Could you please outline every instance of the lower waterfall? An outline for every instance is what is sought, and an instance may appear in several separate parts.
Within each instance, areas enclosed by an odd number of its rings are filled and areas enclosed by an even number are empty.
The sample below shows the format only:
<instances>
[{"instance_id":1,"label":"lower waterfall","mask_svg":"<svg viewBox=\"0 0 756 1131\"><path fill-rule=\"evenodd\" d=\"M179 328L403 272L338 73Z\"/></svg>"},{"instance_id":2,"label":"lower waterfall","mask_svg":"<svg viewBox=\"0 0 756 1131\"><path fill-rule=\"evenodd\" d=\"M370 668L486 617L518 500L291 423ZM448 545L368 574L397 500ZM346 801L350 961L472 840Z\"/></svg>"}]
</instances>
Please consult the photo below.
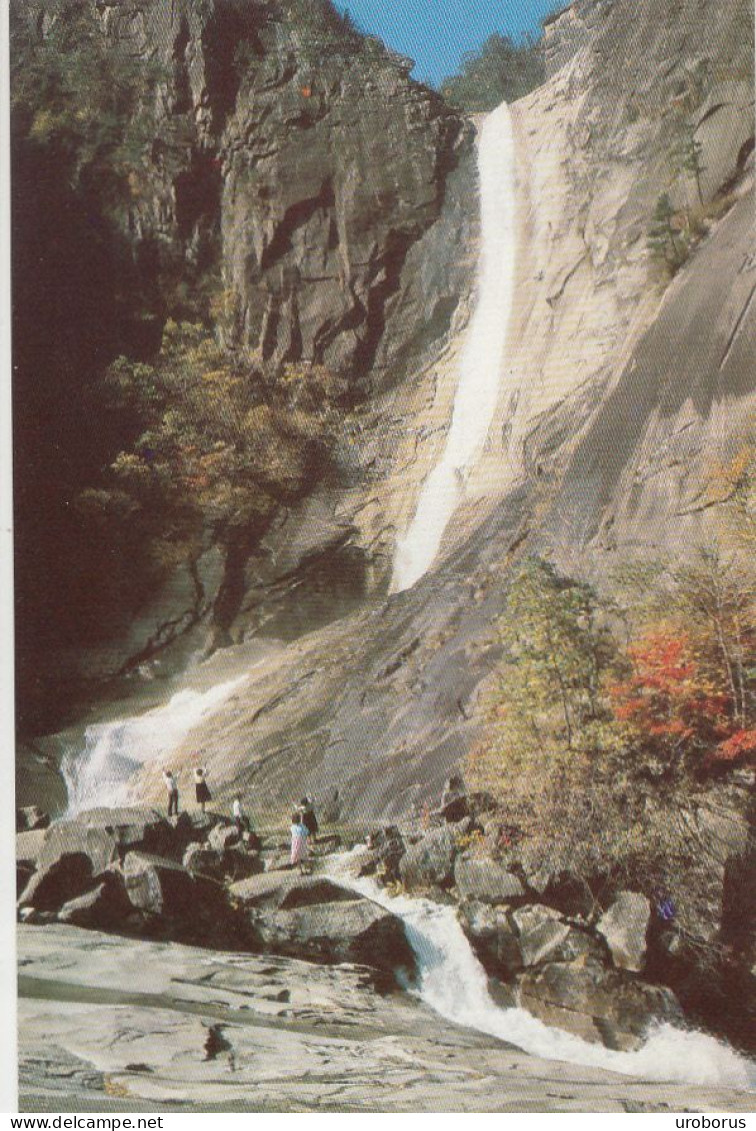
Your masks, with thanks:
<instances>
[{"instance_id":1,"label":"lower waterfall","mask_svg":"<svg viewBox=\"0 0 756 1131\"><path fill-rule=\"evenodd\" d=\"M650 1031L643 1047L631 1052L614 1051L545 1024L523 1009L498 1007L489 994L487 976L463 932L454 907L437 904L427 899L390 895L369 878L354 879L345 875L343 856L332 874L345 886L374 901L402 919L408 940L416 956L419 975L418 984L411 989L435 1012L450 1021L505 1041L535 1056L659 1082L685 1082L747 1090L756 1089L756 1065L713 1036L696 1030L682 1030L665 1023Z\"/></svg>"},{"instance_id":2,"label":"lower waterfall","mask_svg":"<svg viewBox=\"0 0 756 1131\"><path fill-rule=\"evenodd\" d=\"M413 520L397 546L391 591L400 592L412 587L434 563L447 525L463 496L466 473L476 464L487 438L499 397L501 373L514 294L516 238L515 143L509 106L505 103L487 117L481 131L478 160L481 204L481 247L478 297L463 353L454 403L452 420L443 455L423 485Z\"/></svg>"},{"instance_id":3,"label":"lower waterfall","mask_svg":"<svg viewBox=\"0 0 756 1131\"><path fill-rule=\"evenodd\" d=\"M143 765L168 757L199 722L219 707L247 677L243 676L216 685L205 691L186 689L179 691L164 705L135 716L88 726L84 734L83 746L70 747L60 764L68 793L68 817L87 809L104 806L116 807L134 803L131 779Z\"/></svg>"}]
</instances>

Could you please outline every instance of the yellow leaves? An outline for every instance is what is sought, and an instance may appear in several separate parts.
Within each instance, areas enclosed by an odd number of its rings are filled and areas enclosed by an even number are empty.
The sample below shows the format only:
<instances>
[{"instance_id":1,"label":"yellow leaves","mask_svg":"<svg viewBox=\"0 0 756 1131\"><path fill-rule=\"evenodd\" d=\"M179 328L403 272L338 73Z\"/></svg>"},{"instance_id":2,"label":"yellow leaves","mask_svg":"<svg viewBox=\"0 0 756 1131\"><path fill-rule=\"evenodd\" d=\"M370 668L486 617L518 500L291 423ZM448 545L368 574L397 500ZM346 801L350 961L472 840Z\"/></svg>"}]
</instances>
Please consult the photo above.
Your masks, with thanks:
<instances>
[{"instance_id":1,"label":"yellow leaves","mask_svg":"<svg viewBox=\"0 0 756 1131\"><path fill-rule=\"evenodd\" d=\"M60 130L65 123L66 116L50 109L42 109L35 113L30 129L29 135L33 140L43 143L48 141L54 134Z\"/></svg>"}]
</instances>

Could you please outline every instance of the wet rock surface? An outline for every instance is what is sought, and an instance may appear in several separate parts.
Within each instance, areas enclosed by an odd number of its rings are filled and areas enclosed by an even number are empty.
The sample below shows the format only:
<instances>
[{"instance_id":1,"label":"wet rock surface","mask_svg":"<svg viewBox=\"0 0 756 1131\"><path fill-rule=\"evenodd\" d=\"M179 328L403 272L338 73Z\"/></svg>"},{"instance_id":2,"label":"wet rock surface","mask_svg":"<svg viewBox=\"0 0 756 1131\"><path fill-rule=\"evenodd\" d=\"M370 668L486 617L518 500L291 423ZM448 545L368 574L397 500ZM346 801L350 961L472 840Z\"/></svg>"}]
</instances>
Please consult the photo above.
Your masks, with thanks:
<instances>
[{"instance_id":1,"label":"wet rock surface","mask_svg":"<svg viewBox=\"0 0 756 1131\"><path fill-rule=\"evenodd\" d=\"M442 1021L418 1000L401 994L376 994L369 971L356 965L319 966L289 958L218 953L172 944L121 939L61 925L19 928L20 1111L101 1111L155 1110L274 1111L438 1111L440 1105L451 1111L749 1111L750 1097L724 1088L644 1082L529 1056L509 1045Z\"/></svg>"}]
</instances>

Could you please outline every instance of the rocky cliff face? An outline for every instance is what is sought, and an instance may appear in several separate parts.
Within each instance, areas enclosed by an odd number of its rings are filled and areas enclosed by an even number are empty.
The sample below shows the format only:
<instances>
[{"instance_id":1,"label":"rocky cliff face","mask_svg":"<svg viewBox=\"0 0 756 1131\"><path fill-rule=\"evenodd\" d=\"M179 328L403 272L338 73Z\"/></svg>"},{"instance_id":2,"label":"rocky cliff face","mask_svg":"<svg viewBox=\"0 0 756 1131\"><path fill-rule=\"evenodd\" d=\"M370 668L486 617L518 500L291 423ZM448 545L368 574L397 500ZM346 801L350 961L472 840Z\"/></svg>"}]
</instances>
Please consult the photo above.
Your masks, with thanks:
<instances>
[{"instance_id":1,"label":"rocky cliff face","mask_svg":"<svg viewBox=\"0 0 756 1131\"><path fill-rule=\"evenodd\" d=\"M448 188L471 159L471 132L438 96L408 79L410 63L360 35L324 0L227 0L96 4L15 0L12 14L16 33L41 42L79 21L120 67L144 85L135 110L143 140L125 182L105 201L94 186L69 187L51 157L20 140L15 155L17 254L17 439L19 488L19 646L21 699L34 703L25 729L39 729L45 705L76 693L77 684L129 671L212 618L220 592L226 602L244 562L235 557L232 578L222 549L207 538L199 557L180 565L165 587L129 603L124 584L122 613L97 607L98 574L112 576L113 559L81 585L71 564L82 533L71 513L76 494L93 483L134 422L93 422L89 405L105 366L118 352L149 358L165 318L214 317L227 346L276 372L284 362L324 365L338 384L342 405L352 406L399 380L448 332L461 295L469 289L469 258L457 248L459 199ZM79 457L71 459L56 442L62 419L75 434ZM67 594L67 613L59 615L48 600L50 593ZM418 246L433 245L418 271ZM202 646L203 628L190 647Z\"/></svg>"},{"instance_id":2,"label":"rocky cliff face","mask_svg":"<svg viewBox=\"0 0 756 1131\"><path fill-rule=\"evenodd\" d=\"M352 812L397 813L439 790L446 773L467 753L478 729L476 697L498 654L491 624L505 606L508 564L525 549L546 549L571 571L603 577L627 557L692 552L716 519L704 496L713 467L740 442L754 410L753 347L753 273L751 15L747 3L718 10L704 26L692 8L683 14L649 5L629 19L626 4L606 5L591 37L547 84L514 107L520 162L518 198L521 232L518 293L512 326L512 347L504 369L498 421L447 537L437 567L410 592L369 607L305 639L258 673L217 725L192 736L219 775L250 786L267 805L302 781L315 792L338 783ZM395 537L413 513L420 483L439 455L449 420L462 333L456 335L430 364L367 409L362 433L355 432L355 484L349 491L318 495L297 535L300 555L313 529L323 541L361 548L385 580ZM664 191L702 212L702 233L671 284L648 251L647 234L656 199ZM693 129L703 148L701 195L669 156L682 123ZM621 73L609 63L613 51L622 54ZM713 277L728 279L726 287L711 287ZM689 28L703 29L692 44Z\"/></svg>"},{"instance_id":3,"label":"rocky cliff face","mask_svg":"<svg viewBox=\"0 0 756 1131\"><path fill-rule=\"evenodd\" d=\"M180 21L196 8L180 8L161 49L177 62L178 110L197 132L183 172L204 153L219 161L217 205L181 229L183 191L204 182L194 175L135 205L134 232L157 232L157 200L187 255L211 232L233 293L226 332L274 357L319 356L349 373L354 388L375 387L346 423L337 452L338 475L281 516L243 570L229 660L243 670L257 636L298 642L265 658L219 716L190 735L182 754L202 757L222 789L249 788L262 805L339 784L348 810L373 815L401 812L434 791L469 749L478 731L477 695L498 655L491 624L505 604L508 564L524 549L546 549L572 570L602 575L630 553L663 553L695 545L713 516L703 494L712 467L744 433L753 410L752 111L752 13L747 3L701 7L582 0L553 22L549 34L552 74L545 85L512 108L518 142L519 282L496 425L433 571L409 593L384 600L395 542L414 512L420 485L443 449L472 291L477 229L472 152L465 132L433 96L408 83L405 64L339 31L337 58L361 62L352 79L311 63L297 5L246 5L256 20L243 72L224 102L198 60L212 57L208 27ZM701 228L671 285L649 253L647 235L656 201L666 191L679 211L695 210ZM178 577L96 664L107 671L143 650L161 624L177 624L195 587ZM212 549L200 563L204 598L182 647L199 648L223 567ZM681 131L702 146L700 185L682 170L674 153ZM373 168L374 132L384 126L397 151ZM158 797L160 779L147 773L141 787ZM219 20L243 9L212 8ZM138 26L152 35L146 7ZM712 288L715 274L731 283Z\"/></svg>"}]
</instances>

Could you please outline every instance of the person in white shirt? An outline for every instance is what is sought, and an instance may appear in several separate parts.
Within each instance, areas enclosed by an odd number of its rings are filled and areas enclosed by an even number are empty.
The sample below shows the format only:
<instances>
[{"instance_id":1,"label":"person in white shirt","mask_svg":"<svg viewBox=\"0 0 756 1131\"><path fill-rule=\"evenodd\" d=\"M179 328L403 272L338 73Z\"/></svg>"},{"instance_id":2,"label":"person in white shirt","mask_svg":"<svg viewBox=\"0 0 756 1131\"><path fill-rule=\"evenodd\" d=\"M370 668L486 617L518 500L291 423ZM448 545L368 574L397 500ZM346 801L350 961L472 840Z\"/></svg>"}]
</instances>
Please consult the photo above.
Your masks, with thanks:
<instances>
[{"instance_id":1,"label":"person in white shirt","mask_svg":"<svg viewBox=\"0 0 756 1131\"><path fill-rule=\"evenodd\" d=\"M177 783L172 771L167 770L163 772L163 778L168 794L168 816L178 815L179 809L179 796Z\"/></svg>"},{"instance_id":2,"label":"person in white shirt","mask_svg":"<svg viewBox=\"0 0 756 1131\"><path fill-rule=\"evenodd\" d=\"M250 822L244 812L241 797L238 795L234 797L232 808L232 813L234 821L241 835L250 831Z\"/></svg>"}]
</instances>

